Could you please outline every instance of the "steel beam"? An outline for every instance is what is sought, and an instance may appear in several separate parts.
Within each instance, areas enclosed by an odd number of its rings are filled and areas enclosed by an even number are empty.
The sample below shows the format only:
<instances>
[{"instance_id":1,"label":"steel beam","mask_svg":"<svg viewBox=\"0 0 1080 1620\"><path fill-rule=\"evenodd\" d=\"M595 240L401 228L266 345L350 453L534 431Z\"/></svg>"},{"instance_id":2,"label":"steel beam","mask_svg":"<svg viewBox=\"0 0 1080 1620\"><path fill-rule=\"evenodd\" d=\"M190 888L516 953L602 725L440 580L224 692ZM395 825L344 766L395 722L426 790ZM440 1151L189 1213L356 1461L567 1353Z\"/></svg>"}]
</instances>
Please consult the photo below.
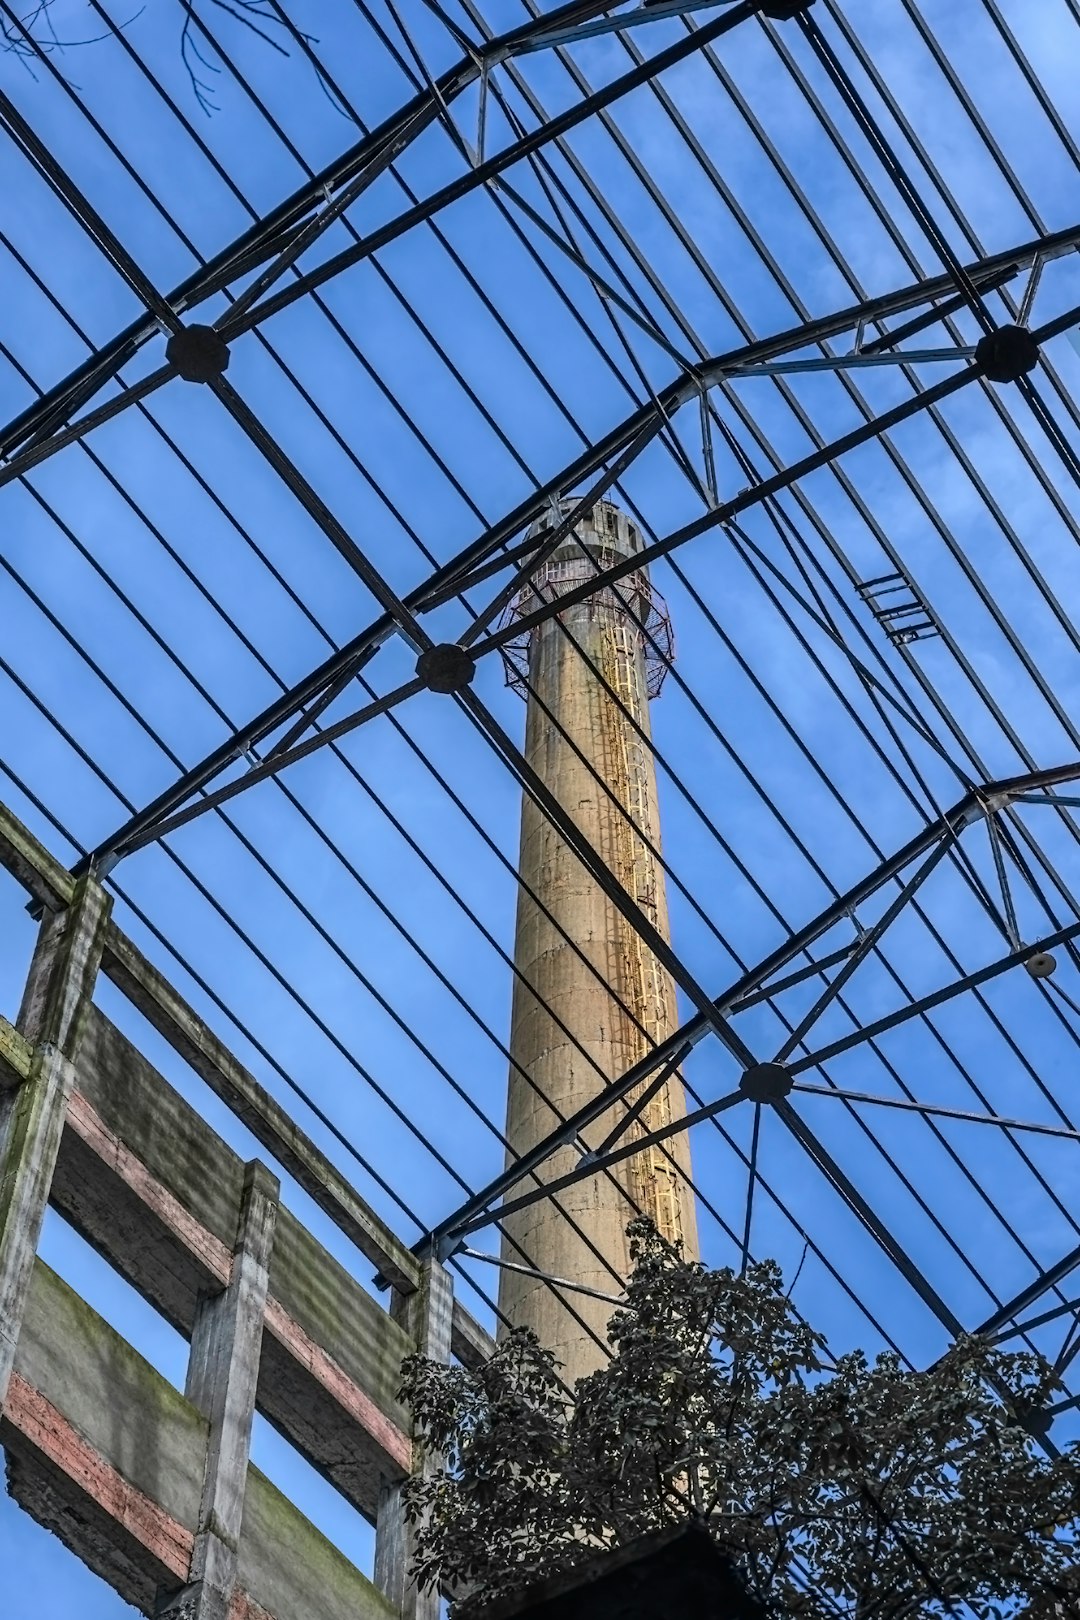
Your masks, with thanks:
<instances>
[{"instance_id":1,"label":"steel beam","mask_svg":"<svg viewBox=\"0 0 1080 1620\"><path fill-rule=\"evenodd\" d=\"M949 277L927 279L713 358L691 376L681 377L583 453L478 538L401 599L411 614L424 613L483 579L526 557L535 544L526 540L505 552L504 543L544 513L556 498L639 439L646 443L660 414L665 420L680 406L740 366L758 363L796 348L820 342L941 296L953 286ZM296 715L349 673L358 673L396 629L395 617L387 611L366 627L122 825L81 861L74 871L102 868L132 847L135 839L176 811L237 758ZM982 260L969 268L972 275L993 275L1031 261L1039 253L1053 257L1080 246L1079 226ZM741 503L715 508L703 525L720 520L774 492L771 484L746 491ZM508 635L499 634L476 644L476 656L501 644ZM801 475L803 463L774 480L777 488ZM824 451L812 459L817 466L832 458ZM588 589L600 589L608 581L599 575ZM870 438L884 423L871 424L865 436ZM929 402L923 394L913 404Z\"/></svg>"},{"instance_id":2,"label":"steel beam","mask_svg":"<svg viewBox=\"0 0 1080 1620\"><path fill-rule=\"evenodd\" d=\"M843 1088L796 1081L793 1087L794 1092L815 1095L853 1103L879 1106L918 1113L923 1116L956 1120L960 1122L994 1126L1002 1129L1023 1131L1080 1142L1080 1131L1066 1127L979 1113L906 1099L853 1091Z\"/></svg>"},{"instance_id":3,"label":"steel beam","mask_svg":"<svg viewBox=\"0 0 1080 1620\"><path fill-rule=\"evenodd\" d=\"M975 1336L993 1336L1007 1323L1013 1320L1050 1290L1056 1287L1080 1265L1080 1246L1077 1246L1053 1266L1042 1272L1029 1284L972 1331Z\"/></svg>"},{"instance_id":4,"label":"steel beam","mask_svg":"<svg viewBox=\"0 0 1080 1620\"><path fill-rule=\"evenodd\" d=\"M1039 787L1080 779L1080 761L1001 780L971 789L943 817L929 825L752 968L745 971L711 1005L725 1017L737 1010L740 1001L754 994L770 978L851 913L869 897L933 848L942 836L942 821L956 826L981 818L988 805L1002 803ZM680 1063L713 1026L700 1012L582 1108L433 1229L413 1247L418 1254L436 1251L459 1235L495 1218L490 1207L527 1176L542 1166L557 1149L577 1139L584 1130L635 1087L649 1080L657 1068L676 1057ZM1079 922L1044 941L1028 947L926 1000L933 1006L1001 972L1032 953L1080 933ZM817 1061L817 1056L790 1066L792 1074ZM916 1004L916 1012L930 1009L925 1002ZM857 1033L845 1046L864 1037ZM900 1022L903 1013L888 1022Z\"/></svg>"},{"instance_id":5,"label":"steel beam","mask_svg":"<svg viewBox=\"0 0 1080 1620\"><path fill-rule=\"evenodd\" d=\"M429 109L441 110L492 67L527 50L534 36L553 27L586 22L607 8L607 0L572 0L567 4L467 52L458 63L437 78L431 89L422 90L177 286L164 299L176 317L186 313L287 248L313 212L399 141L405 131L419 133ZM110 379L161 329L158 321L149 315L138 317L0 431L0 458L10 457L16 449L51 433Z\"/></svg>"},{"instance_id":6,"label":"steel beam","mask_svg":"<svg viewBox=\"0 0 1080 1620\"><path fill-rule=\"evenodd\" d=\"M798 462L750 486L738 496L670 534L647 545L632 557L625 558L562 594L555 605L538 608L476 645L477 657L501 645L587 597L616 583L619 579L667 555L702 534L726 522L859 447L875 439L949 397L984 375L981 365L974 361L944 380L804 457ZM1080 320L1080 305L1030 334L1037 345L1067 330Z\"/></svg>"},{"instance_id":7,"label":"steel beam","mask_svg":"<svg viewBox=\"0 0 1080 1620\"><path fill-rule=\"evenodd\" d=\"M934 1009L968 990L989 982L1038 953L1047 952L1076 938L1080 933L1080 921L1060 929L1036 942L1023 946L983 968L964 976L939 990L910 1003L906 1007L862 1027L789 1065L789 1072L796 1074L818 1066L845 1052Z\"/></svg>"}]
</instances>

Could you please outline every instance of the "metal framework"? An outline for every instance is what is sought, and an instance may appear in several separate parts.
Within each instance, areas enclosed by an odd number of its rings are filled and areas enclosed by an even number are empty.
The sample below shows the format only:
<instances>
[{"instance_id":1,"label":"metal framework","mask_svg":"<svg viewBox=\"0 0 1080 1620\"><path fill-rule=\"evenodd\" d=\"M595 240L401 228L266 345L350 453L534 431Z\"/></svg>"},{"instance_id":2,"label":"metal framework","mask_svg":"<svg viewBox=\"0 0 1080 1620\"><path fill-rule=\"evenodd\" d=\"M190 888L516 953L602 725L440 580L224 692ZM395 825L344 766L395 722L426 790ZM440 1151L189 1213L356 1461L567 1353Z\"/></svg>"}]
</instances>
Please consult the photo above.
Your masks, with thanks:
<instances>
[{"instance_id":1,"label":"metal framework","mask_svg":"<svg viewBox=\"0 0 1080 1620\"><path fill-rule=\"evenodd\" d=\"M104 883L148 950L194 983L208 1017L241 1041L425 1260L450 1260L487 1311L490 1282L470 1234L641 1149L626 1127L675 1067L688 1090L707 1255L745 1265L753 1252L812 1255L804 1308L842 1342L858 1331L920 1363L965 1330L1040 1345L1060 1371L1053 1436L1076 1422L1078 1217L1069 1193L1080 1123L1067 1077L1080 1039L1080 796L1063 791L1080 778L1080 601L1066 563L1080 537L1080 229L1073 199L1080 147L1045 38L1003 0L959 0L956 22L916 0L775 7L758 0L522 6L521 21L495 32L474 0L409 8L351 0L313 42L275 0L265 8L286 60L199 6L191 24L236 94L232 151L192 114L175 60L95 0L114 73L191 183L161 172L87 46L88 87L0 0L33 80L0 55L0 127L24 216L0 224L15 313L0 335L0 581L5 597L3 793L81 877ZM676 1035L505 1169L500 1099L509 1055L493 986L509 983L515 792L529 794L673 977L687 1014ZM679 649L649 741L665 795L664 869L676 927L669 947L523 758L516 714L494 676L516 637L645 567L670 604ZM599 499L625 505L645 540L641 554L524 601L521 588ZM904 86L931 74L954 125L941 144ZM552 1181L548 1159L603 1116L604 1144ZM1050 0L1044 10L1062 59L1080 40L1076 0ZM666 667L666 632L641 593L641 637ZM450 691L431 672L450 656L461 674ZM1023 136L1021 107L1038 124L1038 163Z\"/></svg>"}]
</instances>

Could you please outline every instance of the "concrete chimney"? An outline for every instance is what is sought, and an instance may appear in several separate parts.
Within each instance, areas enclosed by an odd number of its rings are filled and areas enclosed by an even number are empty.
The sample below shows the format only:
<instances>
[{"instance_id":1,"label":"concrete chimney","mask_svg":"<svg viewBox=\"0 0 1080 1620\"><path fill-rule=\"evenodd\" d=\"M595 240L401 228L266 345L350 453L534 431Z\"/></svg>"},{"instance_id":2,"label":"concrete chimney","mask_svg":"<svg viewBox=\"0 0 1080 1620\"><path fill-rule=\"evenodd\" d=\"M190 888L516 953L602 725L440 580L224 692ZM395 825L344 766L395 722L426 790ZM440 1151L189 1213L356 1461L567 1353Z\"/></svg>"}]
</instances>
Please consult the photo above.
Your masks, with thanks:
<instances>
[{"instance_id":1,"label":"concrete chimney","mask_svg":"<svg viewBox=\"0 0 1080 1620\"><path fill-rule=\"evenodd\" d=\"M675 992L670 977L527 795L522 805L515 957L521 976L515 980L511 1034L512 1068L509 1081L507 1136L517 1153L530 1148L573 1112L664 1040L676 1026ZM671 626L643 568L529 631L509 650L510 679L527 694L526 754L529 762L654 926L667 938L669 926L663 873L650 849L660 847L655 770L649 745L649 698L657 693L671 655ZM620 1291L604 1261L623 1279L629 1270L625 1226L637 1207L692 1258L698 1254L693 1196L670 1160L689 1172L689 1149L682 1135L621 1163L612 1171L633 1202L600 1173L557 1195L565 1215L548 1199L508 1217L506 1227L541 1272L611 1294ZM639 532L616 506L601 501L542 564L514 607L522 615L642 547ZM516 1271L502 1270L498 1303L512 1325L529 1325L561 1363L569 1383L599 1367L603 1354L548 1286ZM683 1086L676 1076L649 1101L633 1134L654 1130L684 1112ZM566 1296L603 1341L612 1306L573 1292ZM540 1173L551 1180L576 1166L580 1151L567 1146ZM621 1102L585 1135L592 1148L613 1128L625 1106ZM558 519L554 513L532 528L538 547ZM504 1240L504 1259L520 1263L520 1255ZM660 651L642 634L643 621Z\"/></svg>"}]
</instances>

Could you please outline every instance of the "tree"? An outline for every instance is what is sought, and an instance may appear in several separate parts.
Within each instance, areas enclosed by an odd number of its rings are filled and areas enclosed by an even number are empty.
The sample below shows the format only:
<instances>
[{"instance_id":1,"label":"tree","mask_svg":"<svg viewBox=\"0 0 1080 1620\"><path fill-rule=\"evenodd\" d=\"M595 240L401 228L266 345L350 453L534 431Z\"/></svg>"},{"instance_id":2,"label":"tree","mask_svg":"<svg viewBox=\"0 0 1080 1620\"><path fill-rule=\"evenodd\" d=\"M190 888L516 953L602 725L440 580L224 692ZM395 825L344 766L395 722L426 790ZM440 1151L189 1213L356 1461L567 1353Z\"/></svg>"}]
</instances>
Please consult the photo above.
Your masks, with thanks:
<instances>
[{"instance_id":1,"label":"tree","mask_svg":"<svg viewBox=\"0 0 1080 1620\"><path fill-rule=\"evenodd\" d=\"M425 1442L444 1465L407 1485L407 1512L417 1528L416 1574L423 1585L440 1580L478 1605L664 1525L697 1516L737 1562L752 1594L799 1620L928 1620L965 1604L987 1620L999 1620L1030 1605L1049 1616L1070 1587L1080 1509L1080 1452L1043 1456L1023 1419L1041 1410L1054 1380L1047 1363L1032 1353L1007 1353L974 1339L961 1340L929 1372L910 1372L895 1355L847 1354L834 1361L784 1293L779 1269L770 1261L737 1273L687 1262L643 1220L629 1227L634 1267L625 1300L608 1325L613 1357L568 1396L551 1357L528 1331L513 1331L478 1372L409 1358L402 1387Z\"/></svg>"},{"instance_id":2,"label":"tree","mask_svg":"<svg viewBox=\"0 0 1080 1620\"><path fill-rule=\"evenodd\" d=\"M318 43L315 37L295 27L284 8L285 0L170 0L176 17L178 49L198 104L207 115L218 110L215 80L222 68L214 58L214 44L202 18L217 14L231 19L283 57L290 56L289 41L299 45ZM89 23L105 22L104 30L84 33L77 27L59 33L54 20L55 0L35 0L24 13L0 14L0 54L10 54L34 75L37 62L78 48L99 44L136 23L146 9L140 0L134 0L130 17L114 26L100 9L87 10ZM329 94L328 85L316 65L316 75L324 91Z\"/></svg>"}]
</instances>

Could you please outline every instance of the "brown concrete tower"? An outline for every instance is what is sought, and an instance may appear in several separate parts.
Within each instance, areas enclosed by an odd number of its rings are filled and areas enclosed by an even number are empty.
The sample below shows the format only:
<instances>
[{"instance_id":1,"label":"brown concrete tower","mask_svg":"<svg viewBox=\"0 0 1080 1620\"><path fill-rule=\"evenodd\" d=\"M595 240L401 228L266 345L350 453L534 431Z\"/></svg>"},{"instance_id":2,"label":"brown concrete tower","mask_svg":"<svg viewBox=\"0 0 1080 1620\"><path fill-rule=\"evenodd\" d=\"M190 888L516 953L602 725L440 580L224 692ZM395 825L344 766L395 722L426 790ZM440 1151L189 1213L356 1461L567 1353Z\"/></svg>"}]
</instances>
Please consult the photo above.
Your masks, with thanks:
<instances>
[{"instance_id":1,"label":"brown concrete tower","mask_svg":"<svg viewBox=\"0 0 1080 1620\"><path fill-rule=\"evenodd\" d=\"M559 1118L573 1112L671 1033L676 1021L675 993L668 974L528 796L522 806L518 900L511 1047L516 1066L510 1073L507 1135L516 1152L524 1152L556 1127ZM658 690L670 652L670 629L642 569L531 630L512 649L512 675L529 677L526 753L529 762L652 923L667 937L668 918L663 874L651 850L660 844L655 772L651 752L627 715L649 736L649 698ZM609 1293L618 1292L604 1259L621 1278L629 1269L624 1227L634 1211L608 1177L596 1174L558 1195L565 1214L546 1199L507 1218L507 1230L541 1272ZM639 532L615 506L601 501L541 566L515 606L522 614L641 547ZM641 1210L693 1257L698 1253L692 1194L670 1160L689 1170L687 1139L678 1135L666 1144L625 1161L613 1171ZM499 1306L513 1325L529 1325L560 1360L569 1383L600 1365L601 1352L549 1287L516 1271L501 1271ZM675 1078L648 1103L635 1134L656 1129L684 1111L682 1084ZM611 1306L573 1293L575 1309L603 1337ZM568 1146L542 1171L546 1180L574 1168L580 1154ZM613 1110L586 1137L594 1147L618 1120ZM643 620L664 651L660 657L641 632ZM555 517L533 526L538 546ZM520 1256L504 1238L504 1259L520 1262ZM610 790L610 797L590 772L590 764Z\"/></svg>"}]
</instances>

